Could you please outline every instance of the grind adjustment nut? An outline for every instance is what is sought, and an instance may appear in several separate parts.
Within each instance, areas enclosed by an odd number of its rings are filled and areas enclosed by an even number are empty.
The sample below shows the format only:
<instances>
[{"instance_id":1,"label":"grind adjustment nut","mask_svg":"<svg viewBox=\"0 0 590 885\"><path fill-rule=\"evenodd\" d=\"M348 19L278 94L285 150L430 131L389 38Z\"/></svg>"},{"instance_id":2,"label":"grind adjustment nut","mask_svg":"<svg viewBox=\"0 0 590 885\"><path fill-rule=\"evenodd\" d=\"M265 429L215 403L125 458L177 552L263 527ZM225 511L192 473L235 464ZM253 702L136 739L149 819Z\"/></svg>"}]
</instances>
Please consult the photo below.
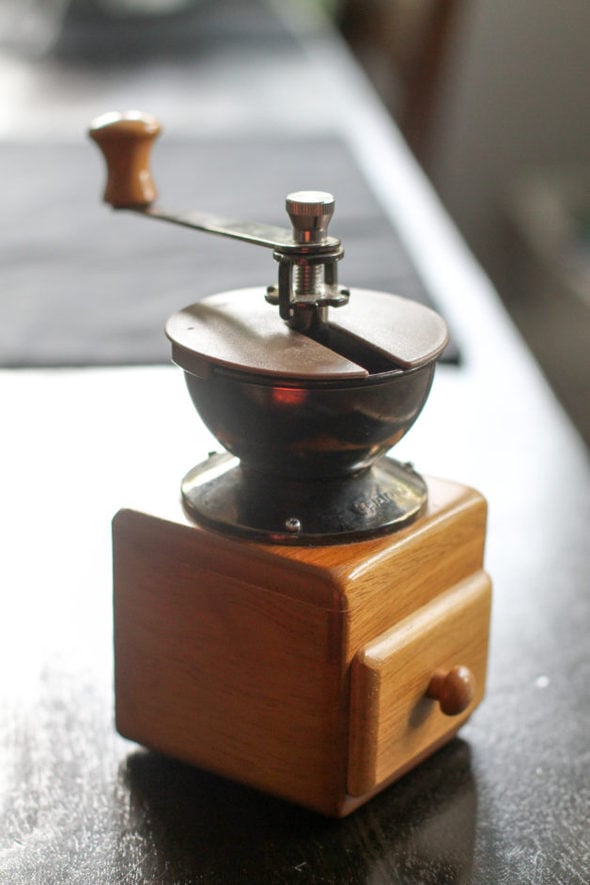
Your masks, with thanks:
<instances>
[{"instance_id":1,"label":"grind adjustment nut","mask_svg":"<svg viewBox=\"0 0 590 885\"><path fill-rule=\"evenodd\" d=\"M330 193L318 191L299 191L288 195L286 199L286 209L293 226L293 236L296 241L302 243L324 243L327 237L327 226L334 213L335 203L334 197Z\"/></svg>"},{"instance_id":2,"label":"grind adjustment nut","mask_svg":"<svg viewBox=\"0 0 590 885\"><path fill-rule=\"evenodd\" d=\"M326 321L327 317L327 304L338 306L344 300L336 288L335 262L331 264L319 264L302 257L292 262L293 281L283 286L283 294L281 316L296 327L305 328L314 320ZM330 193L319 191L300 191L289 194L286 199L286 209L292 224L293 241L308 246L324 245L328 241L327 228L335 207L334 197ZM293 319L293 296L299 300L300 308L307 309L307 315L300 309L298 318ZM317 312L309 313L309 306L318 306ZM323 299L324 307L319 307Z\"/></svg>"}]
</instances>

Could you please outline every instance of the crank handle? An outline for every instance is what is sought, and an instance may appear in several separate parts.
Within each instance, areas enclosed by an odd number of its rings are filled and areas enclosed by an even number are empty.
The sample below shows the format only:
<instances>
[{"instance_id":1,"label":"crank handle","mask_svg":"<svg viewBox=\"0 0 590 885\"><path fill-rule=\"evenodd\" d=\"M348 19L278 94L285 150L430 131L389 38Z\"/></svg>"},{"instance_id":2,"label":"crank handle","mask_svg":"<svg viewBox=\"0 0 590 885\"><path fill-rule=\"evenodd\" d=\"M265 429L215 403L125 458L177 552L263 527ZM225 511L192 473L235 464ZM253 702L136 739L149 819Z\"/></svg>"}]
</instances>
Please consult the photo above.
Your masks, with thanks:
<instances>
[{"instance_id":1,"label":"crank handle","mask_svg":"<svg viewBox=\"0 0 590 885\"><path fill-rule=\"evenodd\" d=\"M270 248L282 254L307 255L331 253L341 253L340 240L326 235L326 227L333 210L333 200L329 194L309 192L325 204L327 210L319 215L322 226L310 236L295 235L291 230L255 222L230 220L199 212L174 213L155 205L157 192L151 173L149 163L152 144L161 131L161 125L155 117L138 111L130 111L125 113L109 112L95 119L90 126L89 134L102 151L107 164L107 181L103 199L114 208L131 210L160 220Z\"/></svg>"}]
</instances>

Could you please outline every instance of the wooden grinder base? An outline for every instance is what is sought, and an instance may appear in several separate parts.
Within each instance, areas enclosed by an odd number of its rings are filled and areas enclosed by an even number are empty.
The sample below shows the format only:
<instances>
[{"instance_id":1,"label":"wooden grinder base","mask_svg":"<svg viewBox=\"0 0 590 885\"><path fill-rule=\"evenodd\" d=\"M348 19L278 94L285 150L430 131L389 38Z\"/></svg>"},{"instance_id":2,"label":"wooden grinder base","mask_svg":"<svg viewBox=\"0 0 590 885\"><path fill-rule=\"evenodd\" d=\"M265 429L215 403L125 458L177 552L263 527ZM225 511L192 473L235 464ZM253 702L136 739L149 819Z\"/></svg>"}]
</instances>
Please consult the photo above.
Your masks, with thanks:
<instances>
[{"instance_id":1,"label":"wooden grinder base","mask_svg":"<svg viewBox=\"0 0 590 885\"><path fill-rule=\"evenodd\" d=\"M429 507L423 516L406 529L370 541L321 547L290 547L259 544L218 534L190 523L179 505L168 514L121 510L114 519L115 682L117 727L122 735L153 749L335 817L345 816L451 738L482 699L485 685L491 589L483 567L486 504L477 492L451 482L429 479ZM429 688L455 667L468 668L472 677L466 709L453 716L442 712L443 700L429 696Z\"/></svg>"}]
</instances>

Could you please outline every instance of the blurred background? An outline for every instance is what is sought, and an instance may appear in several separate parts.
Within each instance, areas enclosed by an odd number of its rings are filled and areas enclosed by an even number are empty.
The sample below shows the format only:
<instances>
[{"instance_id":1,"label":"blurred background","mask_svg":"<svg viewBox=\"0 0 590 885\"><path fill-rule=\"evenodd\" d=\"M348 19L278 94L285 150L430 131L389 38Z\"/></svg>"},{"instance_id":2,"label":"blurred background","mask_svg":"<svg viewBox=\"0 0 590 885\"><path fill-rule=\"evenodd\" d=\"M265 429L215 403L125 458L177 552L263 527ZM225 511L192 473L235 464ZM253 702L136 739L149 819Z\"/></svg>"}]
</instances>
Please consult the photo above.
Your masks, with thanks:
<instances>
[{"instance_id":1,"label":"blurred background","mask_svg":"<svg viewBox=\"0 0 590 885\"><path fill-rule=\"evenodd\" d=\"M488 274L555 391L589 444L590 440L590 118L585 106L589 84L590 4L585 0L518 0L315 0L315 4L343 37L375 87L462 234ZM61 222L51 210L57 191L40 198L34 173L39 161L30 160L25 201L18 171L35 132L67 141L88 113L104 110L100 104L124 69L128 93L174 122L182 118L182 109L203 101L205 129L214 119L217 132L237 122L264 136L265 126L252 105L240 115L239 105L224 102L225 65L209 65L201 92L179 89L178 60L186 64L229 45L257 44L261 61L266 53L288 55L285 34L278 36L271 13L281 2L255 4L228 0L4 0L0 8L0 135L4 152L9 225L1 259L8 274L3 307L0 362L11 367L43 362L38 306L24 282L23 259L17 268L14 256L24 252L23 232L44 205L46 227L52 229L56 241L29 245L29 258L42 276L51 267L62 276L66 254L56 267ZM295 101L282 120L303 134L314 126L313 99L303 106ZM85 179L72 152L70 205L74 205ZM93 269L93 258L77 248L80 280ZM284 71L285 83L300 77L296 65ZM45 182L58 179L50 162L42 174ZM161 318L147 307L145 324L156 325ZM37 348L16 346L19 334ZM83 355L75 354L63 363L84 363ZM141 348L135 353L131 342L131 361L142 361ZM9 297L21 286L21 292L8 311ZM277 114L284 94L277 83ZM244 91L256 83L246 76ZM60 364L55 356L45 358L48 364ZM79 204L90 199L94 183ZM102 287L117 283L102 277ZM225 158L229 175L234 160ZM148 240L143 259L152 251Z\"/></svg>"},{"instance_id":2,"label":"blurred background","mask_svg":"<svg viewBox=\"0 0 590 885\"><path fill-rule=\"evenodd\" d=\"M509 311L553 387L590 444L590 116L586 110L590 85L590 4L584 0L517 0L340 0L336 13L340 28L393 116L471 249L491 277Z\"/></svg>"}]
</instances>

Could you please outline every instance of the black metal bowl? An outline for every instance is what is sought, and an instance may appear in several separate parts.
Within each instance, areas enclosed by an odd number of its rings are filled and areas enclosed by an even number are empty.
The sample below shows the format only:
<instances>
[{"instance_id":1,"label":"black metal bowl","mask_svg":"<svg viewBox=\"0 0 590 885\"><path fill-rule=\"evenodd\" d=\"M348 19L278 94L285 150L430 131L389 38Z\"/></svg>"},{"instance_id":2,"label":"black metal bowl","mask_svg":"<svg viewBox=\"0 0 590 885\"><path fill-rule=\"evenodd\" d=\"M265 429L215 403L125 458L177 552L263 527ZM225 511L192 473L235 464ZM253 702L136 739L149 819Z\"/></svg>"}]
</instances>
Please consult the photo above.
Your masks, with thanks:
<instances>
[{"instance_id":1,"label":"black metal bowl","mask_svg":"<svg viewBox=\"0 0 590 885\"><path fill-rule=\"evenodd\" d=\"M408 432L425 404L433 379L435 361L446 342L446 326L433 312L384 293L361 292L356 313L343 308L338 322L317 323L303 336L280 323L257 289L217 294L172 316L167 326L174 361L184 369L189 393L201 418L229 455L216 455L189 471L182 483L183 502L196 520L219 529L282 543L330 543L357 539L403 526L420 514L428 496L424 480L409 467L382 456Z\"/></svg>"},{"instance_id":2,"label":"black metal bowl","mask_svg":"<svg viewBox=\"0 0 590 885\"><path fill-rule=\"evenodd\" d=\"M185 372L189 393L203 421L231 455L216 456L189 472L181 485L186 508L198 521L215 528L271 542L309 544L339 543L387 532L407 524L421 512L428 496L424 480L410 467L381 456L403 436L418 417L428 395L434 372L434 362L415 369L389 371L358 380L292 382L217 368L205 379Z\"/></svg>"},{"instance_id":3,"label":"black metal bowl","mask_svg":"<svg viewBox=\"0 0 590 885\"><path fill-rule=\"evenodd\" d=\"M240 459L244 469L304 480L343 477L367 468L403 437L417 418L427 398L432 383L435 362L409 370L396 370L368 376L364 379L296 382L238 372L216 367L206 380L185 372L188 390L199 415L224 448Z\"/></svg>"}]
</instances>

